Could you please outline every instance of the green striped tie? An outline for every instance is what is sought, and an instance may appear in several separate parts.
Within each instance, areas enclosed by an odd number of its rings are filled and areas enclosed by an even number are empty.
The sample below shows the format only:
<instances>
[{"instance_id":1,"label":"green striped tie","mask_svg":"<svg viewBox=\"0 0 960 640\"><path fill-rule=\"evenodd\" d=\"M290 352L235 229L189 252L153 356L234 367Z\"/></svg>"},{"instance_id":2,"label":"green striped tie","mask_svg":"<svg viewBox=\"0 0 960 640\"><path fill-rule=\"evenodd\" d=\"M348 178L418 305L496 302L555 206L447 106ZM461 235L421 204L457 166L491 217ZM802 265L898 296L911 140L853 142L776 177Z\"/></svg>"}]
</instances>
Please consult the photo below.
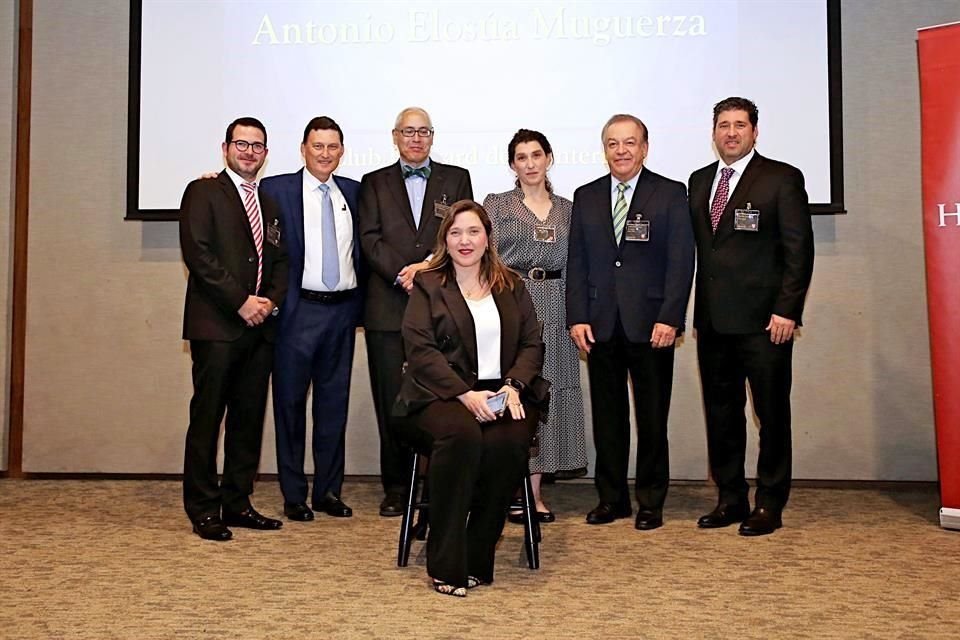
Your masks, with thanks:
<instances>
[{"instance_id":1,"label":"green striped tie","mask_svg":"<svg viewBox=\"0 0 960 640\"><path fill-rule=\"evenodd\" d=\"M628 207L625 196L625 191L631 187L627 182L621 182L617 185L618 193L613 212L613 222L615 239L618 244L622 235L626 220Z\"/></svg>"}]
</instances>

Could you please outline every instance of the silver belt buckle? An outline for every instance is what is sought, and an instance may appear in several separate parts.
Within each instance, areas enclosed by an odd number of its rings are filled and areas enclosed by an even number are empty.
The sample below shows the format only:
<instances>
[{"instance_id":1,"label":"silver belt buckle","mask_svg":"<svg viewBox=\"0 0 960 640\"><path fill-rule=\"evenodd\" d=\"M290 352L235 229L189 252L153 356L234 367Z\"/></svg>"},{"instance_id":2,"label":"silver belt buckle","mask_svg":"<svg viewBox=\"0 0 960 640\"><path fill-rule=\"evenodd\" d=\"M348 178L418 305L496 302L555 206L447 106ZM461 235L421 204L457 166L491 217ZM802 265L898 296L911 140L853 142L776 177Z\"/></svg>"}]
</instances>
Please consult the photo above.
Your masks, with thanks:
<instances>
[{"instance_id":1,"label":"silver belt buckle","mask_svg":"<svg viewBox=\"0 0 960 640\"><path fill-rule=\"evenodd\" d=\"M529 270L527 275L531 280L538 281L542 281L546 279L546 270L540 267L534 267Z\"/></svg>"}]
</instances>

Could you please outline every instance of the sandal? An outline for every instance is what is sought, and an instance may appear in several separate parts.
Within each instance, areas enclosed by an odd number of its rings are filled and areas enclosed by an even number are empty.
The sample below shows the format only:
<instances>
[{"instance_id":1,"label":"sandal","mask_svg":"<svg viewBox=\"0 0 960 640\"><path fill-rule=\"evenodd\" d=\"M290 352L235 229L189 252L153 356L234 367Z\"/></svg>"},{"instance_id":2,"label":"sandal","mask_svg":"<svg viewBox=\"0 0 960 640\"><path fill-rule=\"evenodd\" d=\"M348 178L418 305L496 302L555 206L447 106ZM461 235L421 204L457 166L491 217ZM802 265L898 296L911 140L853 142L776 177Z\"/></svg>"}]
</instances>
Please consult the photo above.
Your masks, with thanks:
<instances>
[{"instance_id":1,"label":"sandal","mask_svg":"<svg viewBox=\"0 0 960 640\"><path fill-rule=\"evenodd\" d=\"M522 498L516 497L511 502L508 509L507 518L508 521L514 524L522 524L524 520L524 507Z\"/></svg>"},{"instance_id":2,"label":"sandal","mask_svg":"<svg viewBox=\"0 0 960 640\"><path fill-rule=\"evenodd\" d=\"M468 576L466 586L467 589L472 589L481 586L488 584L480 579L476 577L472 576Z\"/></svg>"},{"instance_id":3,"label":"sandal","mask_svg":"<svg viewBox=\"0 0 960 640\"><path fill-rule=\"evenodd\" d=\"M465 587L457 587L437 579L433 579L433 587L436 592L445 595L449 595L457 597L466 597L467 592Z\"/></svg>"}]
</instances>

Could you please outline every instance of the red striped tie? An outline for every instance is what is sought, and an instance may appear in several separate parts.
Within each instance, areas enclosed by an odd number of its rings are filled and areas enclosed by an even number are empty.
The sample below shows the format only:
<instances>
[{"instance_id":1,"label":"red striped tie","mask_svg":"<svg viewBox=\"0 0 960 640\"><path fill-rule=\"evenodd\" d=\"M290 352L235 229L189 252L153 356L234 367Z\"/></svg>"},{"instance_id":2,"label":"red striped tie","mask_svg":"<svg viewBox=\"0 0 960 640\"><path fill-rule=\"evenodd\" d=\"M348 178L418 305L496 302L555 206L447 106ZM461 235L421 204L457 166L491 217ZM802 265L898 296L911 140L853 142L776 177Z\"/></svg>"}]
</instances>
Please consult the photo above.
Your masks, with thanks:
<instances>
[{"instance_id":1,"label":"red striped tie","mask_svg":"<svg viewBox=\"0 0 960 640\"><path fill-rule=\"evenodd\" d=\"M727 203L729 190L729 181L735 170L729 167L721 168L721 176L715 193L710 212L711 216L711 226L714 233L716 233L719 222Z\"/></svg>"},{"instance_id":2,"label":"red striped tie","mask_svg":"<svg viewBox=\"0 0 960 640\"><path fill-rule=\"evenodd\" d=\"M259 294L262 280L263 254L263 235L262 220L256 196L257 183L252 182L243 182L242 187L245 192L245 206L256 248L258 257L256 294Z\"/></svg>"}]
</instances>

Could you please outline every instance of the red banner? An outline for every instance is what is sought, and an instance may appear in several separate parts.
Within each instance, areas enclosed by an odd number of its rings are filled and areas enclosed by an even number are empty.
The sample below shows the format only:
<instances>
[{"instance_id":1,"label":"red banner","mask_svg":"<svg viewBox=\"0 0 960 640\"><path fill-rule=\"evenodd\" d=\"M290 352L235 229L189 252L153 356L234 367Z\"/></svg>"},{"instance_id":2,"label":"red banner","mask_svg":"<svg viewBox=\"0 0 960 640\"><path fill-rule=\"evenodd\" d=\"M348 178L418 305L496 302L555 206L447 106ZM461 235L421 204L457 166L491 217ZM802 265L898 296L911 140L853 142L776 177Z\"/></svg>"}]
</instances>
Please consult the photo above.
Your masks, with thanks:
<instances>
[{"instance_id":1,"label":"red banner","mask_svg":"<svg viewBox=\"0 0 960 640\"><path fill-rule=\"evenodd\" d=\"M957 322L960 317L960 23L919 29L918 38L921 107L923 216L932 374L941 500L941 526L960 529L960 327Z\"/></svg>"}]
</instances>

